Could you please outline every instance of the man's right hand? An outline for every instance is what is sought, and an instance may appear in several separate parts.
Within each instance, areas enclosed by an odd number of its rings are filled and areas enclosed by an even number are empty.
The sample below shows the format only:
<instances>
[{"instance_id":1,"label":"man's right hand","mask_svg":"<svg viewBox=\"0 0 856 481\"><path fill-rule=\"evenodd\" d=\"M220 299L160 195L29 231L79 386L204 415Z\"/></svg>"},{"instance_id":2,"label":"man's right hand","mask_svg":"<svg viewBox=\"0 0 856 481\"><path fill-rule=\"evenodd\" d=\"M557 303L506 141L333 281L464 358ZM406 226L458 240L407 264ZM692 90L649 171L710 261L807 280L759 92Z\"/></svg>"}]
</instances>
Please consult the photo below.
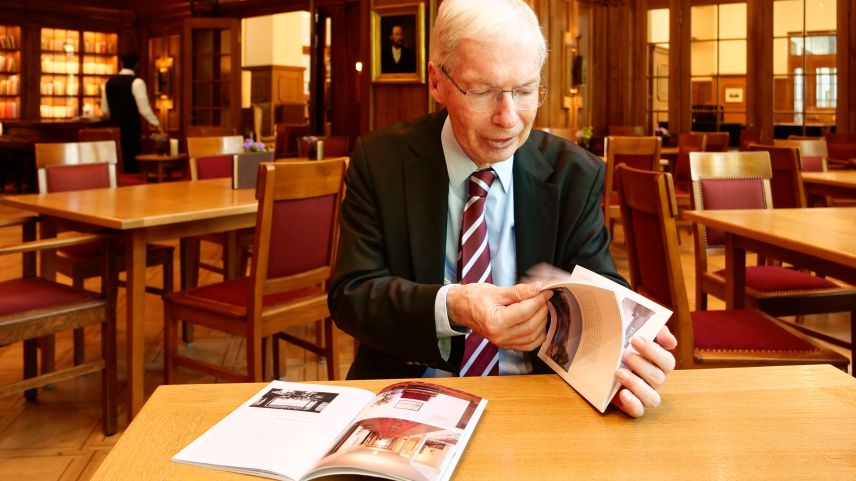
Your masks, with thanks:
<instances>
[{"instance_id":1,"label":"man's right hand","mask_svg":"<svg viewBox=\"0 0 856 481\"><path fill-rule=\"evenodd\" d=\"M447 297L447 310L450 322L467 327L486 338L499 348L521 351L531 351L540 346L545 340L548 309L547 303L553 291L542 291L540 283L531 284L519 284L512 287L499 287L489 284L465 284L449 290Z\"/></svg>"}]
</instances>

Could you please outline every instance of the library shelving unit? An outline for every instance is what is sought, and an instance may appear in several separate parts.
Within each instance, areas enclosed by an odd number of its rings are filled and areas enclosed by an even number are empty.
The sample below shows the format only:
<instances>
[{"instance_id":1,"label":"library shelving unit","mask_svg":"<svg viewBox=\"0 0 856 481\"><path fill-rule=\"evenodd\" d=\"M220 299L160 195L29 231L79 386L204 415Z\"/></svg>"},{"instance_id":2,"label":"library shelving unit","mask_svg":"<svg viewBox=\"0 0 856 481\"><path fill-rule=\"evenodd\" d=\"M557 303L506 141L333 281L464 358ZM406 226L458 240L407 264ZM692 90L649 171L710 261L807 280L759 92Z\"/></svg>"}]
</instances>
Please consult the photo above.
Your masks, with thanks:
<instances>
[{"instance_id":1,"label":"library shelving unit","mask_svg":"<svg viewBox=\"0 0 856 481\"><path fill-rule=\"evenodd\" d=\"M7 120L15 120L20 118L21 97L20 96L21 84L20 80L21 62L20 48L21 42L21 30L20 26L0 25L0 121Z\"/></svg>"},{"instance_id":2,"label":"library shelving unit","mask_svg":"<svg viewBox=\"0 0 856 481\"><path fill-rule=\"evenodd\" d=\"M117 33L111 33L43 28L41 34L40 116L44 119L60 119L78 116L101 115L100 102L102 86L107 79L118 72L117 48L118 38Z\"/></svg>"}]
</instances>

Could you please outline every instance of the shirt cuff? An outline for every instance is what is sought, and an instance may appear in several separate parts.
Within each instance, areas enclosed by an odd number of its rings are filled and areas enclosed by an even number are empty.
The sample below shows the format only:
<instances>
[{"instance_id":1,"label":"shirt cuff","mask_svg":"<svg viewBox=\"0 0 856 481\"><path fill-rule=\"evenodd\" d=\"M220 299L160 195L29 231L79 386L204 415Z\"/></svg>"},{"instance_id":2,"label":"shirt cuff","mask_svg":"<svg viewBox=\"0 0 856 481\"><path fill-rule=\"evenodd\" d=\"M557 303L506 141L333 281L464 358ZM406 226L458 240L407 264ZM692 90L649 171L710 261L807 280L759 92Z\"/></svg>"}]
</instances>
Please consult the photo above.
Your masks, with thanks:
<instances>
[{"instance_id":1,"label":"shirt cuff","mask_svg":"<svg viewBox=\"0 0 856 481\"><path fill-rule=\"evenodd\" d=\"M467 333L453 329L450 324L446 303L449 290L459 286L459 284L447 284L440 288L435 299L435 329L438 340L438 348L443 359L448 361L451 353L451 336L465 335Z\"/></svg>"}]
</instances>

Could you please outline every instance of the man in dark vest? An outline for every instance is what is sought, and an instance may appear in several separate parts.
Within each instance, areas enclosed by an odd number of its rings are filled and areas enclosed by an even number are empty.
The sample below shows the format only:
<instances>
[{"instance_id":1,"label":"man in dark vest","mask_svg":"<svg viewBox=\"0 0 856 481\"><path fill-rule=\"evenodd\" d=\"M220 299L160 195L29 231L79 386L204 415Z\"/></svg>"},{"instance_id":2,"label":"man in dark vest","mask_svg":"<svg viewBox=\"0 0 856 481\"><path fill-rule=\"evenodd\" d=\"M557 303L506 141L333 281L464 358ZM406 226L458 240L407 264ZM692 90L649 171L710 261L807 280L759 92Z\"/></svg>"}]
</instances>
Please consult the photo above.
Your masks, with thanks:
<instances>
[{"instance_id":1,"label":"man in dark vest","mask_svg":"<svg viewBox=\"0 0 856 481\"><path fill-rule=\"evenodd\" d=\"M110 124L119 127L121 132L122 156L125 172L137 172L139 167L135 157L141 152L141 130L139 116L145 117L147 121L163 135L164 131L149 104L145 82L140 78L136 77L134 70L138 61L138 54L132 53L121 56L122 68L118 74L112 77L106 82L102 91L101 107L104 115L108 117Z\"/></svg>"}]
</instances>

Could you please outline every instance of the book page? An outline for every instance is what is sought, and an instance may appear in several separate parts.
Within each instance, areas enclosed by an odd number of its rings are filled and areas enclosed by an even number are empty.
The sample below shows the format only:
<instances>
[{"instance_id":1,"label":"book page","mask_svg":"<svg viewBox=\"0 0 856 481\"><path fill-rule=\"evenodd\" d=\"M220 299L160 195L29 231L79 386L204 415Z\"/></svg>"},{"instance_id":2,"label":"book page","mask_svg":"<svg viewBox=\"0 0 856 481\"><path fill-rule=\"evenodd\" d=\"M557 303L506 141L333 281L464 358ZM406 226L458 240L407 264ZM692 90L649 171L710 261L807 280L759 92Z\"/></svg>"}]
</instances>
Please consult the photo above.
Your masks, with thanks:
<instances>
[{"instance_id":1,"label":"book page","mask_svg":"<svg viewBox=\"0 0 856 481\"><path fill-rule=\"evenodd\" d=\"M549 305L550 324L546 341L539 350L539 357L546 363L600 411L603 413L620 386L614 375L621 363L623 351L627 349L633 350L630 341L636 335L648 340L653 339L671 315L671 311L623 286L580 266L576 266L572 274L542 263L529 271L529 281L539 281L554 292Z\"/></svg>"},{"instance_id":2,"label":"book page","mask_svg":"<svg viewBox=\"0 0 856 481\"><path fill-rule=\"evenodd\" d=\"M362 472L380 474L391 479L437 481L448 480L487 402L481 398L455 389L423 382L404 382L389 386L379 393L357 417L354 422L327 453L309 479L324 475Z\"/></svg>"},{"instance_id":3,"label":"book page","mask_svg":"<svg viewBox=\"0 0 856 481\"><path fill-rule=\"evenodd\" d=\"M374 393L356 388L273 381L173 457L172 461L279 479L297 480L304 476L329 449L332 444L373 397Z\"/></svg>"}]
</instances>

